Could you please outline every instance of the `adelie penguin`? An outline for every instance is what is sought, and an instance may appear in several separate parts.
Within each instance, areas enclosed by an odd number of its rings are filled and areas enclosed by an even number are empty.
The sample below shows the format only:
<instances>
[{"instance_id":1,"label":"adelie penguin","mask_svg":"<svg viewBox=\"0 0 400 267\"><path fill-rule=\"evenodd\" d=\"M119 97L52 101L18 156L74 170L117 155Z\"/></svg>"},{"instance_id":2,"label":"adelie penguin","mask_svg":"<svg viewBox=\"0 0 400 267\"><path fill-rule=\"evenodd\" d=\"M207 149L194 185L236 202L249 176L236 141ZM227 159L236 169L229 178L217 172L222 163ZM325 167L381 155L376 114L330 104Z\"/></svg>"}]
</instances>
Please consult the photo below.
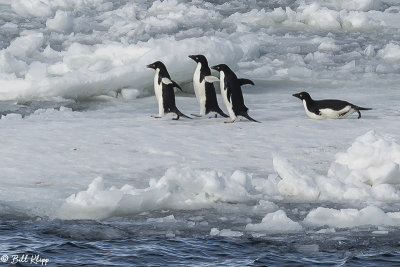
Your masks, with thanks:
<instances>
[{"instance_id":1,"label":"adelie penguin","mask_svg":"<svg viewBox=\"0 0 400 267\"><path fill-rule=\"evenodd\" d=\"M155 95L157 99L159 108L159 114L151 116L155 118L160 118L167 114L175 114L178 116L173 120L179 120L180 116L191 119L176 108L174 86L182 91L181 87L177 83L171 79L169 74L164 64L159 61L153 63L146 66L149 68L155 69L154 83L154 87Z\"/></svg>"},{"instance_id":2,"label":"adelie penguin","mask_svg":"<svg viewBox=\"0 0 400 267\"><path fill-rule=\"evenodd\" d=\"M293 96L299 98L303 103L306 113L310 118L315 119L340 119L345 118L352 114L357 111L359 120L361 116L360 110L371 110L371 108L366 108L360 107L345 101L333 99L321 100L313 100L310 95L306 92L300 92L302 93L293 94Z\"/></svg>"},{"instance_id":3,"label":"adelie penguin","mask_svg":"<svg viewBox=\"0 0 400 267\"><path fill-rule=\"evenodd\" d=\"M200 105L200 110L199 114L190 114L194 116L200 117L210 113L210 112L214 113L216 118L218 114L223 117L229 117L220 108L217 100L215 88L212 82L218 81L217 77L211 76L211 71L208 65L208 61L204 55L189 55L189 59L190 58L197 62L197 66L193 76L193 84L196 97Z\"/></svg>"},{"instance_id":4,"label":"adelie penguin","mask_svg":"<svg viewBox=\"0 0 400 267\"><path fill-rule=\"evenodd\" d=\"M251 121L255 122L259 122L252 118L248 114L249 109L245 106L241 87L242 85L249 84L254 85L253 81L246 79L239 79L236 75L228 66L224 64L218 65L210 67L220 73L220 84L221 94L230 116L231 120L229 121L225 121L225 123L231 123L235 122L239 118L244 117Z\"/></svg>"}]
</instances>

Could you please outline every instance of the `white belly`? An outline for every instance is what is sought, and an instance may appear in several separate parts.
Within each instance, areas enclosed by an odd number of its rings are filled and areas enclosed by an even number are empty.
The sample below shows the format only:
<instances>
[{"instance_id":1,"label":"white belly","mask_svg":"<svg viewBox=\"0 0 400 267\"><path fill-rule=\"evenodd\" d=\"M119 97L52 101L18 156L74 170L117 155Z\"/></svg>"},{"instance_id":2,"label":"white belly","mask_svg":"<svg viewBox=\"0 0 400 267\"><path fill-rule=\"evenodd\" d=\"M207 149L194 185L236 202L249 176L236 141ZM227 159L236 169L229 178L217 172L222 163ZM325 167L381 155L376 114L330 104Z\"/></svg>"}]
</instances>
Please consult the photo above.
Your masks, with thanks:
<instances>
[{"instance_id":1,"label":"white belly","mask_svg":"<svg viewBox=\"0 0 400 267\"><path fill-rule=\"evenodd\" d=\"M205 115L206 94L205 91L205 78L200 84L200 75L201 63L198 63L196 69L194 73L193 80L194 91L198 102L199 102L200 106L200 115Z\"/></svg>"},{"instance_id":2,"label":"white belly","mask_svg":"<svg viewBox=\"0 0 400 267\"><path fill-rule=\"evenodd\" d=\"M312 112L308 111L306 102L307 101L303 100L303 103L306 113L310 118L315 119L321 120L322 119L341 119L346 118L350 115L356 111L350 106L347 106L344 108L338 111L326 108L327 109L320 109L320 111L321 115L318 115Z\"/></svg>"},{"instance_id":3,"label":"white belly","mask_svg":"<svg viewBox=\"0 0 400 267\"><path fill-rule=\"evenodd\" d=\"M162 94L162 83L158 84L159 73L159 69L157 67L156 72L154 78L154 89L156 98L158 103L159 111L159 115L164 115L163 101Z\"/></svg>"},{"instance_id":4,"label":"white belly","mask_svg":"<svg viewBox=\"0 0 400 267\"><path fill-rule=\"evenodd\" d=\"M225 85L224 81L225 77L224 72L221 71L220 74L220 85L221 95L226 106L226 107L231 119L234 120L237 118L234 112L233 113L232 104L229 100L228 102L227 94L227 90L225 89Z\"/></svg>"}]
</instances>

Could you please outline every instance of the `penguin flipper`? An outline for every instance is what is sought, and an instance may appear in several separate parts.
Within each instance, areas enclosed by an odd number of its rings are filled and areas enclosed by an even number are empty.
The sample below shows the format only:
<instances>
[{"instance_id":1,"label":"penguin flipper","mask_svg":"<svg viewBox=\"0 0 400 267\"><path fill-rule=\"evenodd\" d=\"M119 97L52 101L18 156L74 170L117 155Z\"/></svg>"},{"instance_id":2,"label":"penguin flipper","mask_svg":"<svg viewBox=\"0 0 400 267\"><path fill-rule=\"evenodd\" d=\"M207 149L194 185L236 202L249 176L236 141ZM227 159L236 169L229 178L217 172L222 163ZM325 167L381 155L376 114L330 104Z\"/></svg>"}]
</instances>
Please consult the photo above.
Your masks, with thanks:
<instances>
[{"instance_id":1,"label":"penguin flipper","mask_svg":"<svg viewBox=\"0 0 400 267\"><path fill-rule=\"evenodd\" d=\"M231 102L232 91L230 87L225 87L225 88L227 91L227 99L229 102L230 104Z\"/></svg>"},{"instance_id":2,"label":"penguin flipper","mask_svg":"<svg viewBox=\"0 0 400 267\"><path fill-rule=\"evenodd\" d=\"M174 81L168 78L164 77L163 79L162 77L162 83L163 83L167 85L172 85L172 86L177 88L181 91L183 92L182 88Z\"/></svg>"},{"instance_id":3,"label":"penguin flipper","mask_svg":"<svg viewBox=\"0 0 400 267\"><path fill-rule=\"evenodd\" d=\"M261 122L256 120L249 116L247 112L245 112L241 114L240 115L253 122L261 123Z\"/></svg>"},{"instance_id":4,"label":"penguin flipper","mask_svg":"<svg viewBox=\"0 0 400 267\"><path fill-rule=\"evenodd\" d=\"M174 81L172 81L173 87L179 88L178 89L182 92L183 92L182 88Z\"/></svg>"},{"instance_id":5,"label":"penguin flipper","mask_svg":"<svg viewBox=\"0 0 400 267\"><path fill-rule=\"evenodd\" d=\"M219 81L219 78L215 76L209 75L210 76L205 76L204 78L206 82L211 83Z\"/></svg>"},{"instance_id":6,"label":"penguin flipper","mask_svg":"<svg viewBox=\"0 0 400 267\"><path fill-rule=\"evenodd\" d=\"M242 86L247 84L254 85L255 85L254 82L248 79L243 78L239 78L238 80L239 84L239 86Z\"/></svg>"}]
</instances>

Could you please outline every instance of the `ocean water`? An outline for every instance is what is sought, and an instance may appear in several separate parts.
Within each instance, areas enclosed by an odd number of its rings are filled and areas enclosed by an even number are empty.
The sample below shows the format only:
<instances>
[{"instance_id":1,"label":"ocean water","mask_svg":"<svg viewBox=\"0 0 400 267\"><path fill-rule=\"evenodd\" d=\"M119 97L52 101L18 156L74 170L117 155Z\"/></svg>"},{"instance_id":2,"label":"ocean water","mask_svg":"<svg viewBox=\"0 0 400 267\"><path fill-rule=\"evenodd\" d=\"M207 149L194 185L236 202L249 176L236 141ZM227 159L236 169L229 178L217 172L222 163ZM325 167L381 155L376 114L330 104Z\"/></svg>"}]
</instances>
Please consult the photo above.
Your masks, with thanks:
<instances>
[{"instance_id":1,"label":"ocean water","mask_svg":"<svg viewBox=\"0 0 400 267\"><path fill-rule=\"evenodd\" d=\"M399 106L400 58L400 3L392 0L313 0L236 1L168 0L164 1L48 0L0 0L0 182L0 266L277 266L400 266L400 163ZM256 84L243 86L244 99L251 116L262 123L258 124L243 120L227 125L224 118L200 118L172 120L170 115L157 120L150 116L158 111L153 89L154 71L144 66L158 60L164 61L172 78L182 86L184 93L177 92L176 105L185 114L197 113L199 108L193 89L192 79L196 64L187 55L204 54L211 65L226 63L241 77L251 79ZM307 117L301 102L291 95L305 90L315 99L342 99L373 110L363 111L361 119L355 114L343 120L313 120ZM225 109L216 83L217 94L221 108Z\"/></svg>"}]
</instances>

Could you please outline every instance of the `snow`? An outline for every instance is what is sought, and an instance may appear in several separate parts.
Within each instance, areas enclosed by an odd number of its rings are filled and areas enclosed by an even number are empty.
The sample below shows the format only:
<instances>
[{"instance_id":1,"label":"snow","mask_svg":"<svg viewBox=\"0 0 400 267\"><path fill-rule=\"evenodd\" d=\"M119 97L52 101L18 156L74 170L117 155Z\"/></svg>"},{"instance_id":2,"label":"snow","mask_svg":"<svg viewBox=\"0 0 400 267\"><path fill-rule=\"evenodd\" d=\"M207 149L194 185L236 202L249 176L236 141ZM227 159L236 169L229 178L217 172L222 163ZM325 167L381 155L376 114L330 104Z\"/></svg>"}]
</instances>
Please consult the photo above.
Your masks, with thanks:
<instances>
[{"instance_id":1,"label":"snow","mask_svg":"<svg viewBox=\"0 0 400 267\"><path fill-rule=\"evenodd\" d=\"M141 92L152 84L148 82L150 74L143 66L160 58L179 82L189 81L191 63L184 54L203 53L209 58L211 64L224 62L234 67L241 61L260 65L264 69L252 70L256 77L268 77L288 80L305 78L326 78L327 73L316 71L314 66L304 66L303 59L290 62L292 69L286 66L268 67L269 57L261 57L260 52L272 43L283 42L275 34L262 31L272 26L297 29L311 28L326 31L371 31L383 24L395 25L398 19L391 14L384 15L381 1L316 1L310 4L302 3L294 10L290 7L278 7L271 10L253 8L246 12L236 12L226 18L215 8L210 8L206 2L195 5L182 1L153 1L149 7L143 3L126 3L117 5L103 0L81 1L46 1L31 0L6 2L17 17L31 17L40 24L37 28L20 29L13 27L15 21L6 23L9 33L17 31L18 37L12 39L9 45L4 44L0 53L11 52L9 61L22 61L21 64L11 64L7 69L4 67L0 76L1 91L0 98L4 100L46 98L57 96L76 99L101 95L134 85ZM395 73L399 66L391 67L385 62L396 60L396 44L388 43L375 48L381 50L372 63L380 68L373 68L379 73ZM312 51L314 63L332 65L342 48L332 39L328 42L321 42L317 50L328 54L319 54ZM26 77L30 64L35 61L43 63L48 71L39 83ZM277 46L289 49L304 49L301 38L297 40L288 35L284 43L295 41L294 45ZM356 72L351 75L354 80L360 75ZM24 85L14 87L9 81ZM224 25L227 30L220 30L219 25ZM366 49L360 46L360 52ZM77 89L84 83L85 87Z\"/></svg>"},{"instance_id":2,"label":"snow","mask_svg":"<svg viewBox=\"0 0 400 267\"><path fill-rule=\"evenodd\" d=\"M389 43L382 49L378 51L378 57L381 58L386 61L391 62L395 62L399 60L400 58L400 45L398 45L394 43Z\"/></svg>"},{"instance_id":3,"label":"snow","mask_svg":"<svg viewBox=\"0 0 400 267\"><path fill-rule=\"evenodd\" d=\"M264 1L238 1L219 4L202 1L167 0L162 1L40 0L2 0L0 20L2 39L0 43L0 124L2 185L0 189L0 210L22 210L25 215L57 219L102 219L143 216L145 224L181 223L194 228L204 227L210 236L233 237L312 231L322 234L333 234L339 228L374 226L399 227L400 137L398 132L400 64L400 47L399 43L400 7L396 1L363 0L341 1L276 1L272 4ZM263 122L259 125L244 121L225 125L222 118L171 121L171 117L156 119L150 117L157 109L152 86L154 72L144 66L159 59L165 63L173 80L182 85L185 93L177 93L176 103L183 113L190 114L198 109L191 82L195 65L187 56L191 54L204 54L212 65L225 62L242 78L252 79L257 85L243 88L244 98L252 117ZM307 117L301 103L290 95L307 90L315 99L336 98L374 109L363 112L360 121L354 115L342 121L315 121ZM202 219L194 222L182 217L183 213L203 212ZM165 235L172 237L180 233L168 230ZM312 245L299 250L319 250ZM216 84L220 106L225 110ZM385 229L374 234L385 234Z\"/></svg>"},{"instance_id":4,"label":"snow","mask_svg":"<svg viewBox=\"0 0 400 267\"><path fill-rule=\"evenodd\" d=\"M274 168L277 173L281 179L278 183L277 186L279 193L287 197L293 197L299 200L305 200L312 201L318 199L320 193L318 189L313 178L308 175L301 174L294 168L290 164L287 160L283 159L278 156L274 156L273 160Z\"/></svg>"},{"instance_id":5,"label":"snow","mask_svg":"<svg viewBox=\"0 0 400 267\"><path fill-rule=\"evenodd\" d=\"M316 3L312 4L304 7L301 13L297 14L300 16L300 21L310 26L328 30L336 30L341 28L340 17L338 12L321 7Z\"/></svg>"},{"instance_id":6,"label":"snow","mask_svg":"<svg viewBox=\"0 0 400 267\"><path fill-rule=\"evenodd\" d=\"M33 56L42 45L44 41L44 36L43 34L39 32L29 31L24 31L20 33L20 37L17 38L11 42L9 48L8 46L7 51L11 53L15 57L23 59L24 58Z\"/></svg>"},{"instance_id":7,"label":"snow","mask_svg":"<svg viewBox=\"0 0 400 267\"><path fill-rule=\"evenodd\" d=\"M95 219L107 218L113 215L132 214L150 210L169 209L195 209L212 207L218 202L245 202L255 198L247 192L251 186L248 176L239 171L235 171L231 176L224 176L216 172L210 172L194 171L188 168L183 169L169 168L160 180L149 180L149 187L142 189L137 189L129 185L124 185L120 189L113 187L105 190L103 180L100 176L93 180L85 191L79 192L68 197L62 207L59 216L71 219ZM149 153L160 154L157 150Z\"/></svg>"},{"instance_id":8,"label":"snow","mask_svg":"<svg viewBox=\"0 0 400 267\"><path fill-rule=\"evenodd\" d=\"M46 22L46 26L51 30L60 32L69 33L73 30L73 19L68 12L57 10L57 11L54 18L52 19L48 19Z\"/></svg>"},{"instance_id":9,"label":"snow","mask_svg":"<svg viewBox=\"0 0 400 267\"><path fill-rule=\"evenodd\" d=\"M372 131L371 131L357 138L350 148L344 153L337 153L335 162L328 171L329 176L334 177L340 177L343 182L357 184L364 183L373 186L381 184L388 184L396 185L400 184L400 171L399 167L400 159L400 146L394 141L378 135Z\"/></svg>"},{"instance_id":10,"label":"snow","mask_svg":"<svg viewBox=\"0 0 400 267\"><path fill-rule=\"evenodd\" d=\"M311 211L304 220L304 223L309 224L322 226L327 225L331 227L346 228L360 226L377 225L396 226L400 226L400 212L386 213L380 209L374 206L368 206L360 210L354 209L344 209L338 210L320 207L316 209Z\"/></svg>"},{"instance_id":11,"label":"snow","mask_svg":"<svg viewBox=\"0 0 400 267\"><path fill-rule=\"evenodd\" d=\"M29 18L30 17L44 17L51 16L52 14L52 10L50 4L48 0L16 0L11 2L11 7L14 12L20 16Z\"/></svg>"},{"instance_id":12,"label":"snow","mask_svg":"<svg viewBox=\"0 0 400 267\"><path fill-rule=\"evenodd\" d=\"M335 157L336 159L331 165L326 176L318 174L312 171L293 166L288 160L275 155L273 159L274 168L281 181L269 183L275 185L279 194L292 199L292 201L314 201L323 199L340 201L347 200L372 200L392 202L397 202L400 196L397 188L400 182L399 179L400 176L398 163L399 161L399 145L388 137L383 137L371 131L357 138L347 151L337 153Z\"/></svg>"},{"instance_id":13,"label":"snow","mask_svg":"<svg viewBox=\"0 0 400 267\"><path fill-rule=\"evenodd\" d=\"M344 10L342 9L348 10L367 11L376 10L380 10L383 6L383 4L381 0L344 0L334 1L330 0L325 2L326 5L331 6L337 9L338 10Z\"/></svg>"}]
</instances>

